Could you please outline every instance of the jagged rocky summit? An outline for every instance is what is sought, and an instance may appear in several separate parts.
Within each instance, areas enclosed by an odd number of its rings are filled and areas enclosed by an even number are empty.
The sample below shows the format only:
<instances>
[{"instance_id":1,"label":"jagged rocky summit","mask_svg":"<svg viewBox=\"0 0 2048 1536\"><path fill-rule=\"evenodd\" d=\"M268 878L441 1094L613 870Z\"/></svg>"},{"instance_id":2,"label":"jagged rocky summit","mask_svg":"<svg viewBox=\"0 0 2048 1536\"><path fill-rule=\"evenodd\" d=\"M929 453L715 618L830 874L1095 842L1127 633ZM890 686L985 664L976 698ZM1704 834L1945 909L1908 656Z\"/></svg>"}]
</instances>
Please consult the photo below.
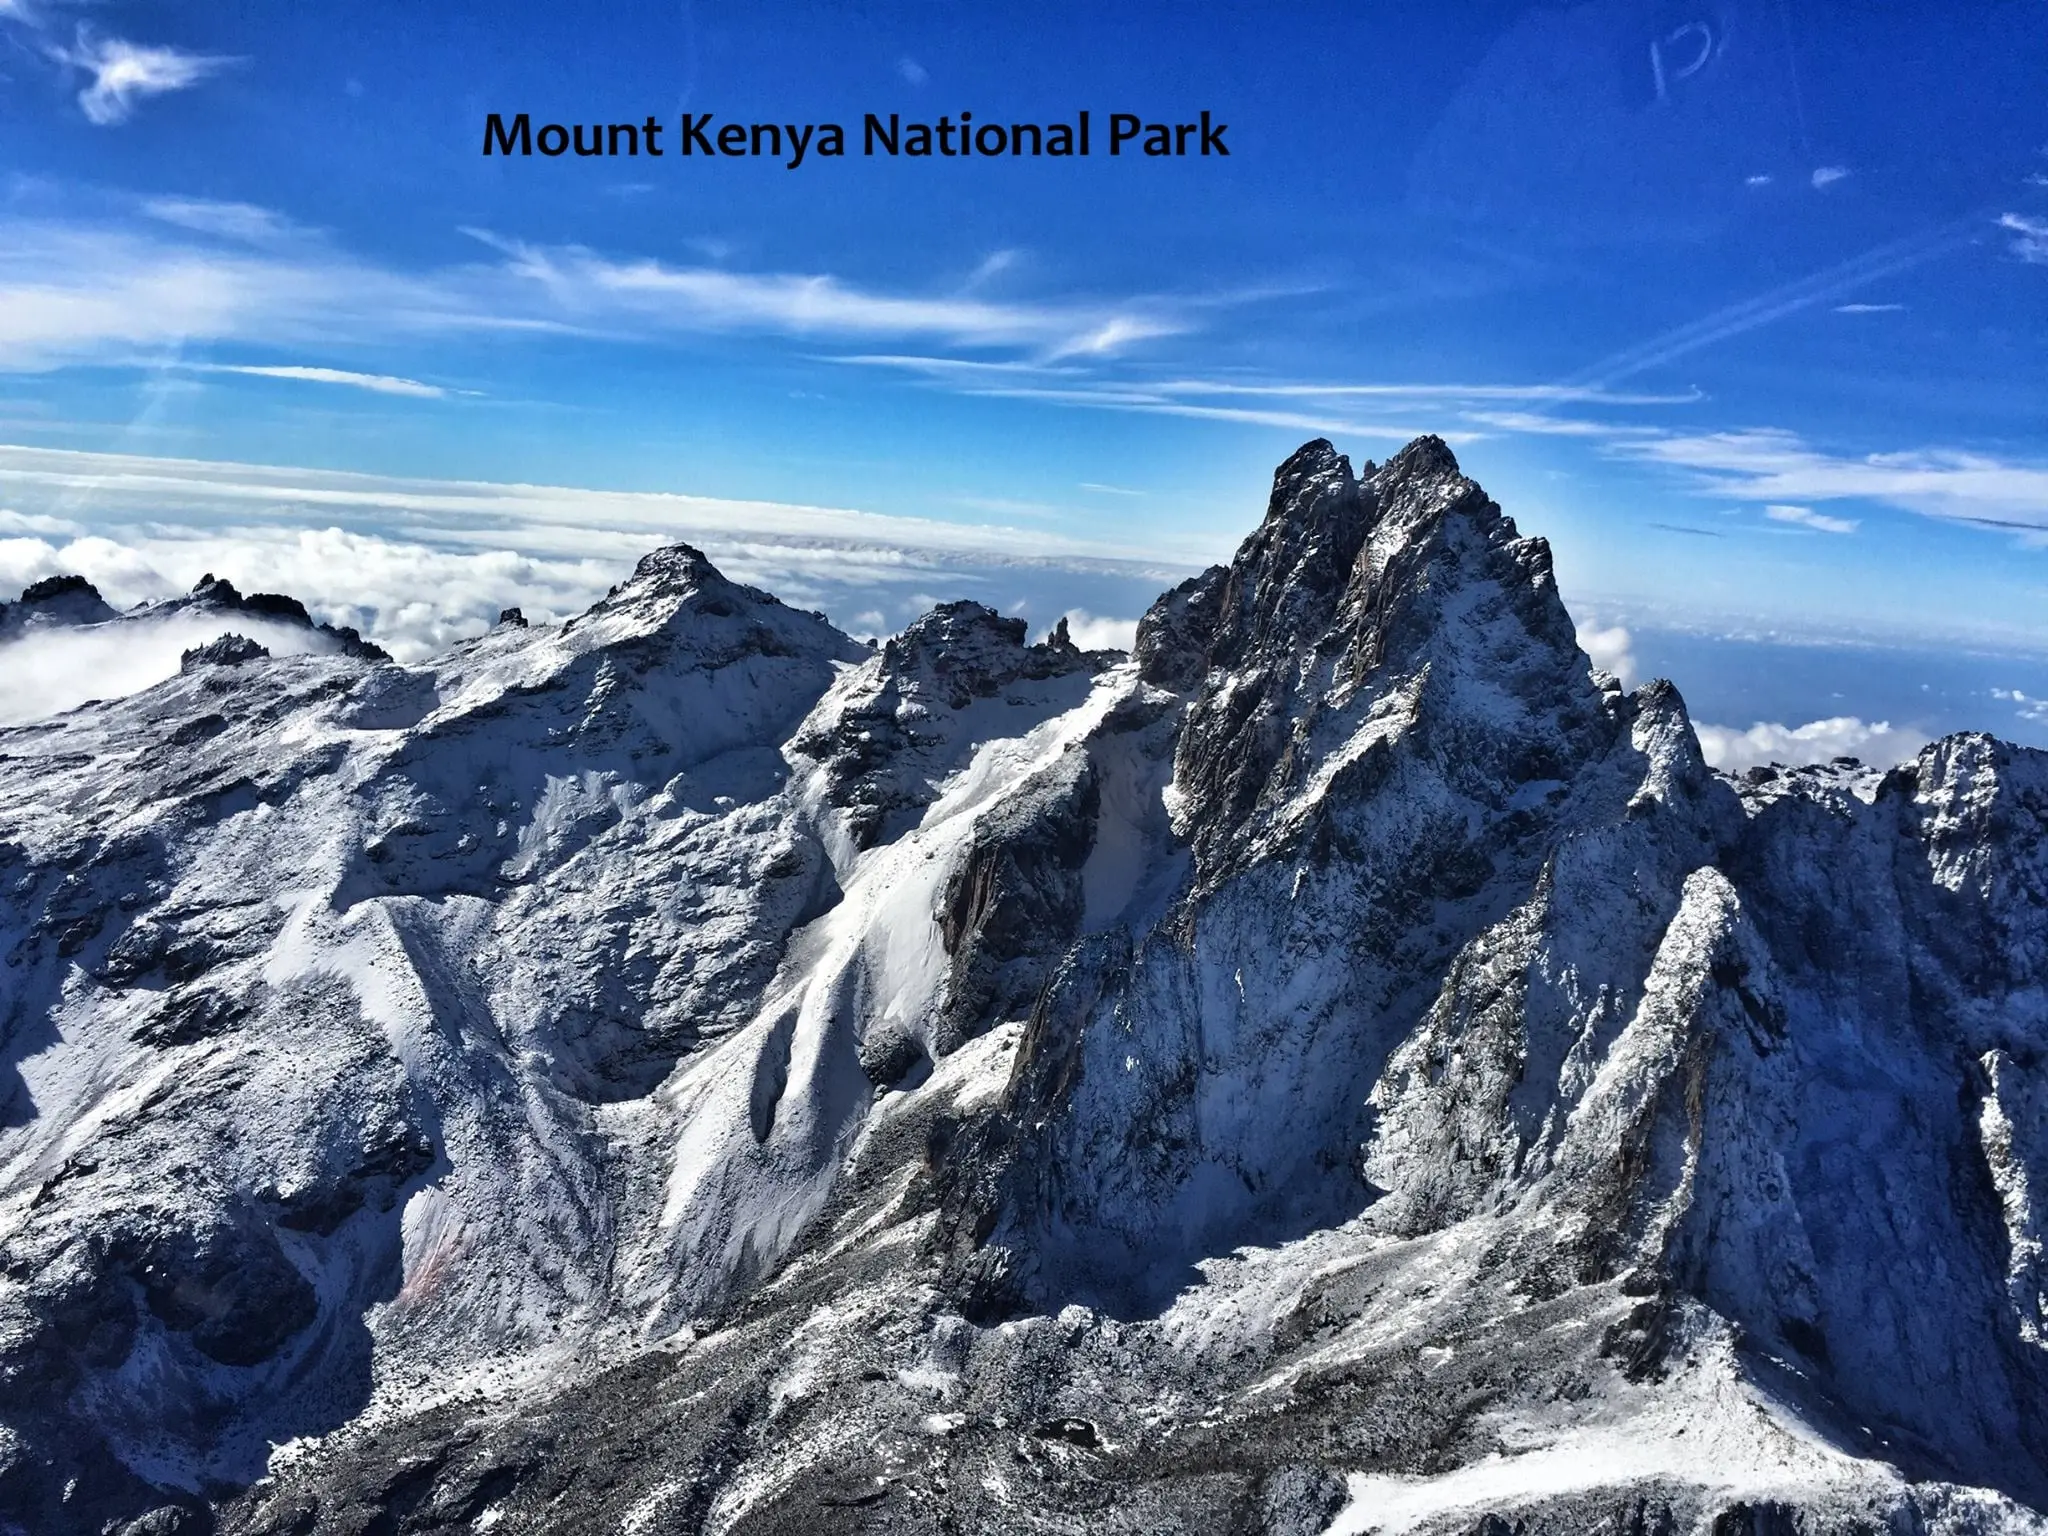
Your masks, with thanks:
<instances>
[{"instance_id":1,"label":"jagged rocky summit","mask_svg":"<svg viewBox=\"0 0 2048 1536\"><path fill-rule=\"evenodd\" d=\"M97 589L81 575L47 577L26 587L15 603L0 603L0 640L14 639L38 627L91 625L115 619L118 613L104 601Z\"/></svg>"},{"instance_id":2,"label":"jagged rocky summit","mask_svg":"<svg viewBox=\"0 0 2048 1536\"><path fill-rule=\"evenodd\" d=\"M1524 538L1433 438L1359 474L1324 441L1281 465L1265 519L1232 560L1161 597L1128 657L1046 640L972 602L945 605L874 650L671 547L567 625L505 623L426 666L226 645L149 691L0 735L0 1519L39 1532L818 1532L1988 1533L2048 1530L2048 1380L2041 1213L2048 1207L2048 755L1964 734L1885 774L1840 765L1732 780L1709 770L1669 683L1626 692L1579 651L1542 539Z\"/></svg>"},{"instance_id":3,"label":"jagged rocky summit","mask_svg":"<svg viewBox=\"0 0 2048 1536\"><path fill-rule=\"evenodd\" d=\"M224 619L234 616L303 633L306 649L335 652L371 662L391 659L383 649L365 640L355 628L316 621L298 599L276 593L241 593L232 582L206 573L189 594L136 606L124 613L113 608L90 581L79 575L50 576L27 587L14 604L0 603L0 644L42 631L118 626L124 631L177 618Z\"/></svg>"}]
</instances>

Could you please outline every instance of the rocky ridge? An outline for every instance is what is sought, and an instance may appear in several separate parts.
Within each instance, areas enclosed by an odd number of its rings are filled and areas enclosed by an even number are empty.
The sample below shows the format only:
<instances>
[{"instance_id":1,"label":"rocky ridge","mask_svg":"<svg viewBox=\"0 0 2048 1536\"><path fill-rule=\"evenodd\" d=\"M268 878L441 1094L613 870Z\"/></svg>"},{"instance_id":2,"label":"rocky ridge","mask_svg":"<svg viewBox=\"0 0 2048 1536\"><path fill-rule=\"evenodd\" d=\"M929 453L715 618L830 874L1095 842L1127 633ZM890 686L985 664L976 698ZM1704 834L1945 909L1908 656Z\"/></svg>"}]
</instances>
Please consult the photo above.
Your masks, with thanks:
<instances>
[{"instance_id":1,"label":"rocky ridge","mask_svg":"<svg viewBox=\"0 0 2048 1536\"><path fill-rule=\"evenodd\" d=\"M41 631L147 625L181 617L200 619L239 615L258 625L267 624L303 632L311 650L328 651L372 661L389 661L386 651L364 639L356 629L315 620L299 599L276 593L241 593L231 581L207 573L188 594L141 604L124 612L112 608L88 579L77 575L53 576L29 585L14 604L0 603L0 644Z\"/></svg>"},{"instance_id":2,"label":"rocky ridge","mask_svg":"<svg viewBox=\"0 0 2048 1536\"><path fill-rule=\"evenodd\" d=\"M567 626L503 624L426 666L218 645L159 687L0 736L0 1517L25 1531L515 1531L1976 1532L2048 1530L2041 1217L2048 1157L2048 757L1977 735L1951 737L1884 775L1848 765L1732 780L1709 770L1668 682L1626 692L1579 651L1549 560L1429 438L1360 470L1319 441L1280 466L1266 517L1233 559L1160 598L1127 659L951 603L873 651L672 547Z\"/></svg>"}]
</instances>

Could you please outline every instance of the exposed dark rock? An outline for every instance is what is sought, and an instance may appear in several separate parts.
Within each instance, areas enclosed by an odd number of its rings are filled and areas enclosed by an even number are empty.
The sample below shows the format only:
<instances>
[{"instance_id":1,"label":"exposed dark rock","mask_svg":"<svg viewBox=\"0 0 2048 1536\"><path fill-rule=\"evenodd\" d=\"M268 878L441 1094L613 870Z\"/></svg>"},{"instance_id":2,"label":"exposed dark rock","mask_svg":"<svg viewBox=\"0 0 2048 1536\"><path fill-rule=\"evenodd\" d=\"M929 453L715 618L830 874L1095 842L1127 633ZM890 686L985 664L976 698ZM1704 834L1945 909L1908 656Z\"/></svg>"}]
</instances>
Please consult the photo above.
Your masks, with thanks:
<instances>
[{"instance_id":1,"label":"exposed dark rock","mask_svg":"<svg viewBox=\"0 0 2048 1536\"><path fill-rule=\"evenodd\" d=\"M119 616L87 579L77 575L61 575L42 579L25 588L15 604L0 603L0 640L14 638L30 628L69 627L101 623Z\"/></svg>"},{"instance_id":2,"label":"exposed dark rock","mask_svg":"<svg viewBox=\"0 0 2048 1536\"><path fill-rule=\"evenodd\" d=\"M355 628L315 621L302 602L288 595L272 593L242 594L231 581L206 573L187 596L158 606L153 612L163 613L190 610L239 613L307 630L330 639L338 653L367 661L388 661L391 657L380 647L364 639Z\"/></svg>"},{"instance_id":3,"label":"exposed dark rock","mask_svg":"<svg viewBox=\"0 0 2048 1536\"><path fill-rule=\"evenodd\" d=\"M267 648L244 636L230 633L198 647L185 650L181 658L181 671L189 672L202 665L236 666L267 657L271 654Z\"/></svg>"}]
</instances>

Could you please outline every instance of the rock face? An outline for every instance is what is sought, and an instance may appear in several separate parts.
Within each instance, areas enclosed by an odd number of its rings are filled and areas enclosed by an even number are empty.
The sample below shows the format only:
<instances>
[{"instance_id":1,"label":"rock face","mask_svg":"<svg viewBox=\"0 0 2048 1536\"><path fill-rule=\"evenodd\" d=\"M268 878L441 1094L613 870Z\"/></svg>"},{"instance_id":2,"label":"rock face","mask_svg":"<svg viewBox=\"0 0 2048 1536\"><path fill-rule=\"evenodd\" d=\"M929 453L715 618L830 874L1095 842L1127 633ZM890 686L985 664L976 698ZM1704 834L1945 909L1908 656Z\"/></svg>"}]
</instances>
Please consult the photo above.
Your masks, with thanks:
<instances>
[{"instance_id":1,"label":"rock face","mask_svg":"<svg viewBox=\"0 0 2048 1536\"><path fill-rule=\"evenodd\" d=\"M206 573L189 595L151 606L135 617L152 618L188 611L237 613L306 630L323 638L341 653L373 661L389 660L386 651L363 639L355 628L316 622L300 600L283 594L265 593L242 594L232 582Z\"/></svg>"},{"instance_id":2,"label":"rock face","mask_svg":"<svg viewBox=\"0 0 2048 1536\"><path fill-rule=\"evenodd\" d=\"M15 604L0 603L0 640L13 639L39 628L95 624L117 618L116 611L104 601L97 589L81 575L48 577L25 588Z\"/></svg>"},{"instance_id":3,"label":"rock face","mask_svg":"<svg viewBox=\"0 0 2048 1536\"><path fill-rule=\"evenodd\" d=\"M188 595L140 605L123 613L112 608L90 582L78 575L53 576L29 585L14 603L0 603L0 644L54 629L98 628L109 624L127 630L182 617L186 620L234 615L304 633L308 649L333 652L363 660L386 661L390 656L351 627L317 622L297 598L273 593L242 594L231 582L207 573ZM243 635L227 634L187 652L184 660L235 664L271 654L268 649Z\"/></svg>"},{"instance_id":4,"label":"rock face","mask_svg":"<svg viewBox=\"0 0 2048 1536\"><path fill-rule=\"evenodd\" d=\"M242 635L230 633L197 647L189 648L181 653L181 671L188 672L199 666L235 666L270 657L268 648Z\"/></svg>"},{"instance_id":5,"label":"rock face","mask_svg":"<svg viewBox=\"0 0 2048 1536\"><path fill-rule=\"evenodd\" d=\"M2047 1530L2048 757L1966 734L1885 775L1842 766L1731 780L1708 769L1670 684L1625 693L1579 651L1541 539L1524 538L1433 438L1360 472L1320 441L1280 467L1266 518L1233 559L1159 599L1127 659L956 602L872 651L673 547L589 612L559 629L508 621L429 666L366 656L202 657L154 690L0 736L0 1518L25 1531L486 1531L1994 1532Z\"/></svg>"}]
</instances>

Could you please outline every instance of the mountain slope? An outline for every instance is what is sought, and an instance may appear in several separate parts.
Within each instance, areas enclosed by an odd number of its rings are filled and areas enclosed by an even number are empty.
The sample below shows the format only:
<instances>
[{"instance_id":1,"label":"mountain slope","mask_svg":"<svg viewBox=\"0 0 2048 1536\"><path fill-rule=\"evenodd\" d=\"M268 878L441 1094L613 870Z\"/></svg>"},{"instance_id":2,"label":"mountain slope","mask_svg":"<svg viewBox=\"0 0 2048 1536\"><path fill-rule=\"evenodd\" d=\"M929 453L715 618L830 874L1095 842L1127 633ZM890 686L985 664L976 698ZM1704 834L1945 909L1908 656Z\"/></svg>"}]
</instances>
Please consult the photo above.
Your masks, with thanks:
<instances>
[{"instance_id":1,"label":"mountain slope","mask_svg":"<svg viewBox=\"0 0 2048 1536\"><path fill-rule=\"evenodd\" d=\"M430 665L223 650L149 692L1 734L0 1513L24 1529L473 1530L2003 1531L2048 1529L2041 1222L2048 1182L2048 759L1980 736L1951 737L1905 769L1713 774L1668 683L1625 693L1580 653L1541 539L1524 538L1433 438L1361 473L1320 441L1280 466L1266 518L1232 560L1160 598L1127 659L951 603L874 652L673 548L559 631L508 623Z\"/></svg>"}]
</instances>

